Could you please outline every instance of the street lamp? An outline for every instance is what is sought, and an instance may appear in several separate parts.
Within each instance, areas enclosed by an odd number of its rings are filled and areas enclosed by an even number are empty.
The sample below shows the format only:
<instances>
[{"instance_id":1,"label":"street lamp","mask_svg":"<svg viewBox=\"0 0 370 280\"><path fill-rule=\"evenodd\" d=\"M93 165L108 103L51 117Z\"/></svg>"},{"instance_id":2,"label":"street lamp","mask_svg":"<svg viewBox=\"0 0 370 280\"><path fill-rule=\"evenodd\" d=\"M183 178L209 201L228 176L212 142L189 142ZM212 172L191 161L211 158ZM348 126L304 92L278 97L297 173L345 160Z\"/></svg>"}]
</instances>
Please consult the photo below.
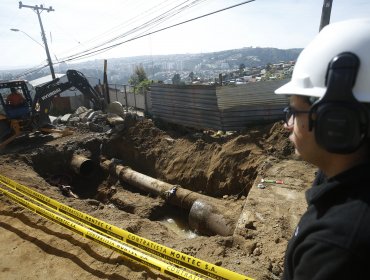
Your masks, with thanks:
<instances>
[{"instance_id":1,"label":"street lamp","mask_svg":"<svg viewBox=\"0 0 370 280\"><path fill-rule=\"evenodd\" d=\"M45 47L40 43L25 32L21 30L15 28L11 28L10 30L16 32L21 32L31 39L32 40L38 44L44 49Z\"/></svg>"}]
</instances>

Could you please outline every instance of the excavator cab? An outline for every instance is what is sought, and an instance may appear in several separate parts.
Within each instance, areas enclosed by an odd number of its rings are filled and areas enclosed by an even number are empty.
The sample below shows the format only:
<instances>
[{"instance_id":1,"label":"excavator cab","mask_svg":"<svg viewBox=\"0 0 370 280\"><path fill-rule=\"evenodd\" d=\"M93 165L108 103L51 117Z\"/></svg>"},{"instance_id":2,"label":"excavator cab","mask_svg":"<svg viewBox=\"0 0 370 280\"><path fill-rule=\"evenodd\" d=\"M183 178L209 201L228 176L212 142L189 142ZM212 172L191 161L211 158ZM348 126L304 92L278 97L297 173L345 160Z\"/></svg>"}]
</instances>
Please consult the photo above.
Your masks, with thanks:
<instances>
[{"instance_id":1,"label":"excavator cab","mask_svg":"<svg viewBox=\"0 0 370 280\"><path fill-rule=\"evenodd\" d=\"M13 80L11 81L1 81L0 84L0 143L5 139L13 138L12 135L15 137L21 134L22 129L29 123L30 118L32 110L32 100L30 91L25 80ZM17 96L15 100L12 94ZM4 142L0 144L0 148L1 147Z\"/></svg>"},{"instance_id":2,"label":"excavator cab","mask_svg":"<svg viewBox=\"0 0 370 280\"><path fill-rule=\"evenodd\" d=\"M25 81L16 81L0 82L0 104L1 102L0 114L5 115L9 119L16 119L29 118L31 111L32 101L30 92ZM14 95L16 98L14 101Z\"/></svg>"}]
</instances>

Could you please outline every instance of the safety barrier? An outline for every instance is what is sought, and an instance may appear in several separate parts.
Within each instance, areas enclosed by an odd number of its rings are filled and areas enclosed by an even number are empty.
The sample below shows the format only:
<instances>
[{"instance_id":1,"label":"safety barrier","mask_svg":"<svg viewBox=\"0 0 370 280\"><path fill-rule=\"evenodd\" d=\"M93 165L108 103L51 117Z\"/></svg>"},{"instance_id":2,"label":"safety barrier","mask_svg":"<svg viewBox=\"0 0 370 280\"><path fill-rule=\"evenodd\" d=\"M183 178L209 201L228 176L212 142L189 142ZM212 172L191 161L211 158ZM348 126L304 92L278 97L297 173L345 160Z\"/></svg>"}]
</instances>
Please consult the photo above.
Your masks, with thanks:
<instances>
[{"instance_id":1,"label":"safety barrier","mask_svg":"<svg viewBox=\"0 0 370 280\"><path fill-rule=\"evenodd\" d=\"M172 276L181 279L205 279L205 278L225 280L229 279L244 280L253 280L253 279L180 252L136 235L77 210L48 197L14 181L0 174L0 183L5 186L21 194L27 198L41 203L42 207L28 201L0 187L0 192L16 202L40 215L73 231L104 246L116 251L131 260L142 264L148 267L159 271L164 274ZM161 260L154 258L154 256L160 257ZM151 254L153 255L146 255L144 251ZM42 208L47 207L52 211ZM139 251L131 247L139 249Z\"/></svg>"}]
</instances>

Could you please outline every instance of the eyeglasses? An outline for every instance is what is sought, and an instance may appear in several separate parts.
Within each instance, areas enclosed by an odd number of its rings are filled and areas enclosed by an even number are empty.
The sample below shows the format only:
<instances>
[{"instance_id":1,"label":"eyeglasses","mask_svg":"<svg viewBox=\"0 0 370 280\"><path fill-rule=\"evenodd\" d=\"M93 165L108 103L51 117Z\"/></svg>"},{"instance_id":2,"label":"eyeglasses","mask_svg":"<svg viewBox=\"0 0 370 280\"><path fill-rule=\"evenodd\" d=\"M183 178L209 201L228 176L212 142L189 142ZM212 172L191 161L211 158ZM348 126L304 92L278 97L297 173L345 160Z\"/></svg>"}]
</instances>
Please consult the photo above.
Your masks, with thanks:
<instances>
[{"instance_id":1,"label":"eyeglasses","mask_svg":"<svg viewBox=\"0 0 370 280\"><path fill-rule=\"evenodd\" d=\"M285 108L284 108L283 112L285 113L285 119L284 121L287 126L290 127L294 125L294 120L296 115L299 114L306 114L311 112L309 111L307 111L297 110L289 106Z\"/></svg>"}]
</instances>

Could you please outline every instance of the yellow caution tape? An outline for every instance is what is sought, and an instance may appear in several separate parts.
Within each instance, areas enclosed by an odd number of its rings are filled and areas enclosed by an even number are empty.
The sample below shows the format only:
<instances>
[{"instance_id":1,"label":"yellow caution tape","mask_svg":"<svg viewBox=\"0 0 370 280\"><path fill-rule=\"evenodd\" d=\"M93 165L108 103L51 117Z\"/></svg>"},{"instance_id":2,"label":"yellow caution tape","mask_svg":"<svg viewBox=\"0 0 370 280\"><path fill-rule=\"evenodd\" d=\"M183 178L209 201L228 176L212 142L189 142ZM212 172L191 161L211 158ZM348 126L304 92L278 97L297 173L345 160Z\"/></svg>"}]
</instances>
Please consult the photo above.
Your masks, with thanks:
<instances>
[{"instance_id":1,"label":"yellow caution tape","mask_svg":"<svg viewBox=\"0 0 370 280\"><path fill-rule=\"evenodd\" d=\"M18 190L14 187L0 180L0 184L2 184L11 189L19 193L28 199L32 200L41 205L41 207L45 207L55 213L58 213L66 218L76 222L78 224L82 225L83 227L87 227L94 231L99 233L100 234L109 238L111 238L118 241L119 242L125 242L121 240L104 232L97 228L93 227L90 225L74 218L73 217L61 212L58 212L57 209L46 204L41 202L33 197L26 194Z\"/></svg>"},{"instance_id":2,"label":"yellow caution tape","mask_svg":"<svg viewBox=\"0 0 370 280\"><path fill-rule=\"evenodd\" d=\"M214 279L223 280L233 279L238 280L253 280L253 278L248 277L199 259L180 252L152 241L131 233L113 225L107 223L59 202L18 183L0 174L0 182L11 188L31 197L36 200L67 216L82 222L93 229L97 229L103 233L135 247L160 257L172 263L192 270Z\"/></svg>"},{"instance_id":3,"label":"yellow caution tape","mask_svg":"<svg viewBox=\"0 0 370 280\"><path fill-rule=\"evenodd\" d=\"M119 253L126 258L134 262L158 271L165 275L169 275L178 279L199 280L205 280L205 278L196 275L183 269L170 264L165 263L155 258L145 254L125 244L106 237L65 218L39 206L20 197L0 187L0 193L2 193L9 198L26 208L45 218L54 222L84 237Z\"/></svg>"}]
</instances>

